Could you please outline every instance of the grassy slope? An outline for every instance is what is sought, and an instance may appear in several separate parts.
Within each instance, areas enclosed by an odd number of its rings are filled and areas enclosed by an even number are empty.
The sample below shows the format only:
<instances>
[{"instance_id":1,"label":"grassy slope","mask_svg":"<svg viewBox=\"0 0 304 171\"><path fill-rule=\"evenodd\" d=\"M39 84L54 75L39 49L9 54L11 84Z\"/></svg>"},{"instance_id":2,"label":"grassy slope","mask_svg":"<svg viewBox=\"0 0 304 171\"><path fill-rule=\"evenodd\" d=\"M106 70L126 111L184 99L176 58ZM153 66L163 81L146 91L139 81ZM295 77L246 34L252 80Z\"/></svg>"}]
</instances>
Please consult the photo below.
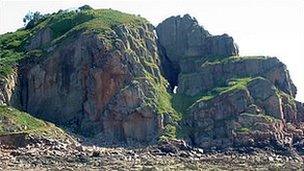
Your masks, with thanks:
<instances>
[{"instance_id":1,"label":"grassy slope","mask_svg":"<svg viewBox=\"0 0 304 171\"><path fill-rule=\"evenodd\" d=\"M254 79L252 78L240 78L236 79L231 79L226 86L221 87L217 87L207 92L203 92L199 94L194 96L190 96L182 94L173 94L173 106L177 111L183 115L186 115L187 111L188 108L192 105L197 102L210 100L221 94L225 93L239 89L243 89L246 88L247 84Z\"/></svg>"},{"instance_id":2,"label":"grassy slope","mask_svg":"<svg viewBox=\"0 0 304 171\"><path fill-rule=\"evenodd\" d=\"M33 117L27 113L19 111L19 110L6 106L0 106L0 135L6 135L20 133L27 133L35 135L44 136L54 138L67 138L67 136L64 132L64 131L52 124Z\"/></svg>"},{"instance_id":3,"label":"grassy slope","mask_svg":"<svg viewBox=\"0 0 304 171\"><path fill-rule=\"evenodd\" d=\"M7 33L3 35L0 36L0 77L6 76L7 75L12 72L13 67L12 66L16 64L17 61L23 58L25 54L23 50L22 51L22 46L29 35L29 31L27 30L19 30L13 33Z\"/></svg>"},{"instance_id":4,"label":"grassy slope","mask_svg":"<svg viewBox=\"0 0 304 171\"><path fill-rule=\"evenodd\" d=\"M230 56L232 57L224 58L213 58L204 63L203 65L212 65L221 63L236 62L246 60L258 59L259 60L266 60L272 57L262 56Z\"/></svg>"}]
</instances>

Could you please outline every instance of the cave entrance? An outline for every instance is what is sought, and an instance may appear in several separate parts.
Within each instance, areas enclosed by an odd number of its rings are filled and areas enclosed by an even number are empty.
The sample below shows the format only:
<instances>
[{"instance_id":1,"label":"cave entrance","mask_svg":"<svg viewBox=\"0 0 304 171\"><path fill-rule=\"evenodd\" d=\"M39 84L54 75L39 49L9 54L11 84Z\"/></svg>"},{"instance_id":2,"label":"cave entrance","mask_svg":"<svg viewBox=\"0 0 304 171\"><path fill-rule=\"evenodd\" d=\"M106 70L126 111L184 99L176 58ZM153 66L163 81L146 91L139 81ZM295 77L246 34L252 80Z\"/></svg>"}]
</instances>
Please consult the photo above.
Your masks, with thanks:
<instances>
[{"instance_id":1,"label":"cave entrance","mask_svg":"<svg viewBox=\"0 0 304 171\"><path fill-rule=\"evenodd\" d=\"M177 92L178 82L178 77L181 70L178 62L174 62L172 61L167 57L165 49L163 48L159 45L161 62L161 66L162 74L167 81L168 81L170 86L169 88L170 92L176 93Z\"/></svg>"}]
</instances>

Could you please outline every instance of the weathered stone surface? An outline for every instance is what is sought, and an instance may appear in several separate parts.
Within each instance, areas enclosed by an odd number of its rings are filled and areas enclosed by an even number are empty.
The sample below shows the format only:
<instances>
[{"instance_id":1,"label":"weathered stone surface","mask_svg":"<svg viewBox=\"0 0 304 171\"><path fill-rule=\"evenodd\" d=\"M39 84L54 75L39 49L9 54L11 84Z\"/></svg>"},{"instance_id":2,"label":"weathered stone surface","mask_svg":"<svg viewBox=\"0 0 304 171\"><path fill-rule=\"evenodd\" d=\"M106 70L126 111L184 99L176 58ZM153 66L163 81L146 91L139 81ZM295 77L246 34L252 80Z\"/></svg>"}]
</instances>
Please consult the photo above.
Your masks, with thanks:
<instances>
[{"instance_id":1,"label":"weathered stone surface","mask_svg":"<svg viewBox=\"0 0 304 171\"><path fill-rule=\"evenodd\" d=\"M290 122L297 125L297 116L295 107L287 108L292 101L284 99L288 97L292 98L291 96L279 91L270 81L260 77L258 77L249 82L244 88L227 91L208 100L199 100L192 105L189 109L189 115L186 119L186 124L190 129L189 136L193 144L203 148L209 148L213 147L224 148L230 146L259 146L263 144L266 146L271 145L275 142L277 144L292 144L290 140L294 137L303 137L303 130L296 128L292 128L286 127L285 122Z\"/></svg>"},{"instance_id":2,"label":"weathered stone surface","mask_svg":"<svg viewBox=\"0 0 304 171\"><path fill-rule=\"evenodd\" d=\"M187 119L188 124L195 131L190 133L190 135L193 139L195 145L205 148L216 146L228 145L226 139L230 138L232 133L229 125L234 118L239 114L245 111L247 107L254 101L247 90L237 90L230 93L225 93L210 100L206 101L197 102L191 106L190 111L190 115Z\"/></svg>"},{"instance_id":3,"label":"weathered stone surface","mask_svg":"<svg viewBox=\"0 0 304 171\"><path fill-rule=\"evenodd\" d=\"M200 92L207 91L215 87L222 86L226 80L233 78L252 77L256 77L260 76L265 78L271 81L277 88L294 97L296 93L296 88L291 80L288 72L285 65L276 58L258 57L254 58L246 57L241 58L237 57L227 59L221 62L207 62L200 67L196 69L196 72L182 71L179 77L179 82L178 91L192 96Z\"/></svg>"},{"instance_id":4,"label":"weathered stone surface","mask_svg":"<svg viewBox=\"0 0 304 171\"><path fill-rule=\"evenodd\" d=\"M13 72L13 73L6 77L0 78L0 105L5 105L3 104L12 105L18 105L18 97L17 93L19 88L16 86L18 81L18 77L17 72Z\"/></svg>"},{"instance_id":5,"label":"weathered stone surface","mask_svg":"<svg viewBox=\"0 0 304 171\"><path fill-rule=\"evenodd\" d=\"M232 38L226 34L219 36L213 36L201 26L198 23L196 19L191 17L191 16L187 14L182 17L181 16L171 17L165 20L156 27L156 31L159 39L160 45L165 48L166 54L171 61L175 63L184 58L195 57L218 56L224 56L224 57L236 55L238 54L238 50L235 45Z\"/></svg>"},{"instance_id":6,"label":"weathered stone surface","mask_svg":"<svg viewBox=\"0 0 304 171\"><path fill-rule=\"evenodd\" d=\"M299 122L304 122L304 104L300 102L296 101L297 115L298 116L297 119Z\"/></svg>"},{"instance_id":7,"label":"weathered stone surface","mask_svg":"<svg viewBox=\"0 0 304 171\"><path fill-rule=\"evenodd\" d=\"M77 129L85 135L90 136L98 134L104 140L110 142L142 142L144 143L156 141L157 136L162 128L161 115L156 113L156 98L154 84L162 84L160 72L158 65L159 60L155 37L153 33L153 27L148 24L133 28L122 25L109 32L110 37L100 37L95 34L87 34L77 33L74 38L66 39L58 45L58 43L46 58L33 62L25 61L28 63L21 70L21 78L22 90L20 90L22 109L38 117L63 125L68 125ZM44 40L43 34L38 33L37 40ZM152 77L154 79L153 84L149 79Z\"/></svg>"},{"instance_id":8,"label":"weathered stone surface","mask_svg":"<svg viewBox=\"0 0 304 171\"><path fill-rule=\"evenodd\" d=\"M225 58L229 56L238 55L238 49L234 42L232 37L231 37L226 34L219 36L212 36L209 32L199 25L196 19L191 17L191 16L187 14L182 17L180 16L171 17L165 20L156 27L156 30L158 38L160 54L162 62L162 68L164 75L168 80L172 86L172 87L177 85L177 81L178 75L182 68L186 68L191 69L194 67L190 65L196 60L200 60L201 59L205 60L209 57Z\"/></svg>"},{"instance_id":9,"label":"weathered stone surface","mask_svg":"<svg viewBox=\"0 0 304 171\"><path fill-rule=\"evenodd\" d=\"M30 57L20 61L16 69L17 73L2 79L0 83L0 104L12 105L36 116L55 123L70 128L87 137L94 137L94 141L109 143L156 143L159 135L168 134L173 138L180 133L193 145L205 148L219 147L218 148L249 146L275 145L281 147L291 147L294 142L300 142L303 138L304 105L294 100L296 93L296 88L291 80L285 65L276 58L270 57L239 57L237 47L232 38L226 34L214 36L207 31L192 17L186 15L168 18L156 27L157 37L153 26L144 22L138 25L133 23L129 25L121 21L122 24L107 26L98 31L75 29L66 32L55 40L52 40L52 31L49 27L41 28L33 36L28 38L25 54L29 51L37 49L42 52L46 52L39 58ZM160 149L159 154L172 153L185 157L195 157L195 154L184 152L180 154L176 145L168 143ZM103 156L97 151L92 151L91 157L98 157ZM177 95L169 94L166 89L175 90L177 85ZM79 160L88 161L88 156L81 156ZM167 123L171 125L173 129L164 129ZM233 84L233 80L239 80L241 84ZM167 87L167 82L162 76L166 77L171 87ZM240 79L251 81L241 83Z\"/></svg>"},{"instance_id":10,"label":"weathered stone surface","mask_svg":"<svg viewBox=\"0 0 304 171\"><path fill-rule=\"evenodd\" d=\"M252 81L248 84L248 91L249 89L251 95L254 99L256 104L266 111L265 112L265 113L278 119L283 119L282 103L280 98L278 94L275 92L277 91L274 85L269 81L265 79L261 78L257 78Z\"/></svg>"},{"instance_id":11,"label":"weathered stone surface","mask_svg":"<svg viewBox=\"0 0 304 171\"><path fill-rule=\"evenodd\" d=\"M42 29L37 32L29 41L29 43L26 47L27 50L32 50L38 48L43 45L47 44L47 43L51 42L52 36L52 30L48 27L43 29Z\"/></svg>"}]
</instances>

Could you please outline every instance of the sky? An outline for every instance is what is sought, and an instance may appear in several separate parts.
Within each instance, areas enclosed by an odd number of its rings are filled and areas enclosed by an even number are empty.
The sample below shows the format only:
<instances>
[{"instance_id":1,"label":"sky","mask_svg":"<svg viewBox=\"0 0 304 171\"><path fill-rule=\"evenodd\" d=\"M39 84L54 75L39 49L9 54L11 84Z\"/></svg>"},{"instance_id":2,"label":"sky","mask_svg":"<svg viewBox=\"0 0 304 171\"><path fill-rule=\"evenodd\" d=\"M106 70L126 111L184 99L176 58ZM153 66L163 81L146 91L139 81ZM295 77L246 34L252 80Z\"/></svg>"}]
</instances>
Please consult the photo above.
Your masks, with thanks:
<instances>
[{"instance_id":1,"label":"sky","mask_svg":"<svg viewBox=\"0 0 304 171\"><path fill-rule=\"evenodd\" d=\"M245 56L261 55L278 57L281 61L285 63L291 75L291 77L298 89L297 99L304 102L304 4L304 0L206 0L97 0L93 1L87 0L63 0L57 1L39 0L21 0L17 1L11 0L0 0L0 34L13 31L23 26L22 19L27 12L32 11L40 11L42 14L56 12L60 9L76 8L83 5L87 4L95 8L110 8L133 14L138 14L147 19L155 26L163 20L173 15L183 15L187 13L196 18L200 24L212 34L221 34L226 33L233 37L239 47L240 55Z\"/></svg>"}]
</instances>

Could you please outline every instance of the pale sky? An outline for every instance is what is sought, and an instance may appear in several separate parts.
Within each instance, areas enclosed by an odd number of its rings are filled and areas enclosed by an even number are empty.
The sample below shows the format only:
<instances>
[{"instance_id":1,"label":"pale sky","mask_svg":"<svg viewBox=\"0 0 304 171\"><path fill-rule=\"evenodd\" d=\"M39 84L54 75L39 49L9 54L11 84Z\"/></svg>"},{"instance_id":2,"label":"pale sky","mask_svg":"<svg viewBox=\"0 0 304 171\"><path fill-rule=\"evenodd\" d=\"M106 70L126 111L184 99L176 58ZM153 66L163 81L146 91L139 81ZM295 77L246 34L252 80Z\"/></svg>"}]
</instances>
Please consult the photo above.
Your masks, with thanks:
<instances>
[{"instance_id":1,"label":"pale sky","mask_svg":"<svg viewBox=\"0 0 304 171\"><path fill-rule=\"evenodd\" d=\"M21 0L17 1L9 0L0 0L0 34L15 30L23 26L22 17L29 11L39 11L42 13L49 13L56 12L61 9L75 8L87 4L95 8L110 8L133 14L139 14L143 17L147 18L155 26L164 19L173 15L182 15L188 13L192 16L196 17L200 24L212 34L220 34L227 33L234 38L240 49L240 55L259 55L276 56L287 65L293 80L298 89L297 99L304 102L304 18L304 0L146 0L99 0L94 1L86 0L82 1L78 0L67 0L53 1L43 0L39 1L31 0Z\"/></svg>"}]
</instances>

